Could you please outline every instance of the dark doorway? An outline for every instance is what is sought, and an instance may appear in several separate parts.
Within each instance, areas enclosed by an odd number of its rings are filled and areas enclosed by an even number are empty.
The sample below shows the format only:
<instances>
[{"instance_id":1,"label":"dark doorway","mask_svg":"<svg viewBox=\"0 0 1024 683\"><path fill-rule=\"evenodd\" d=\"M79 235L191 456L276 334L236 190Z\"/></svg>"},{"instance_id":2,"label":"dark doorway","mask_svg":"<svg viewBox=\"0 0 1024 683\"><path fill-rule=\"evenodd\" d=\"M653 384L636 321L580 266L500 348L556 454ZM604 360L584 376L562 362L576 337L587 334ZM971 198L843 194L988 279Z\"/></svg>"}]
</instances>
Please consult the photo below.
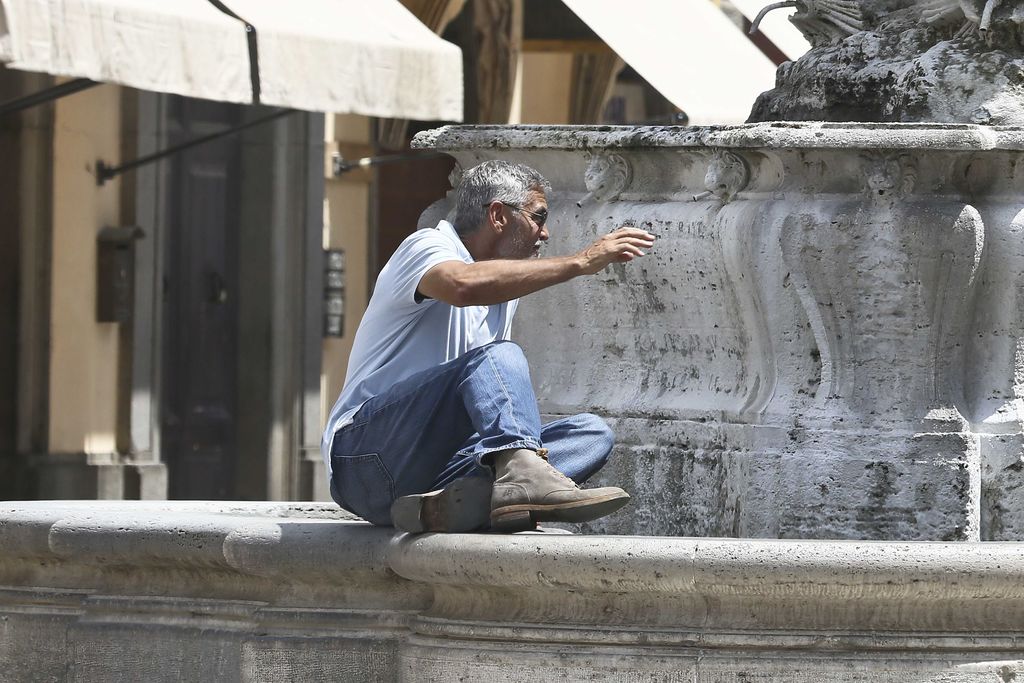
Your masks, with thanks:
<instances>
[{"instance_id":1,"label":"dark doorway","mask_svg":"<svg viewBox=\"0 0 1024 683\"><path fill-rule=\"evenodd\" d=\"M53 104L32 108L0 118L0 499L35 499L40 492L36 470L30 464L30 455L47 452L49 425L50 302L52 250L52 222ZM0 102L36 93L54 84L50 76L5 69L0 64Z\"/></svg>"},{"instance_id":2,"label":"dark doorway","mask_svg":"<svg viewBox=\"0 0 1024 683\"><path fill-rule=\"evenodd\" d=\"M0 206L5 207L0 214L0 331L0 395L0 500L14 498L19 492L15 490L15 476L17 433L17 410L19 321L18 317L20 243L19 239L20 149L19 141L22 134L22 119L18 116L10 115L0 119L0 185ZM21 94L17 77L0 67L0 101L13 99Z\"/></svg>"},{"instance_id":3,"label":"dark doorway","mask_svg":"<svg viewBox=\"0 0 1024 683\"><path fill-rule=\"evenodd\" d=\"M230 499L235 497L234 472L237 453L238 263L241 146L238 136L229 136L185 151L169 160L167 203L166 271L163 285L164 307L162 457L168 468L170 499ZM170 97L168 103L168 143L172 145L240 123L242 116L241 106L179 97Z\"/></svg>"},{"instance_id":4,"label":"dark doorway","mask_svg":"<svg viewBox=\"0 0 1024 683\"><path fill-rule=\"evenodd\" d=\"M378 170L378 188L376 206L376 250L377 260L371 274L373 281L404 239L418 228L418 221L423 211L436 201L443 199L451 186L448 179L455 165L454 158L444 157L417 159L412 161L380 166Z\"/></svg>"}]
</instances>

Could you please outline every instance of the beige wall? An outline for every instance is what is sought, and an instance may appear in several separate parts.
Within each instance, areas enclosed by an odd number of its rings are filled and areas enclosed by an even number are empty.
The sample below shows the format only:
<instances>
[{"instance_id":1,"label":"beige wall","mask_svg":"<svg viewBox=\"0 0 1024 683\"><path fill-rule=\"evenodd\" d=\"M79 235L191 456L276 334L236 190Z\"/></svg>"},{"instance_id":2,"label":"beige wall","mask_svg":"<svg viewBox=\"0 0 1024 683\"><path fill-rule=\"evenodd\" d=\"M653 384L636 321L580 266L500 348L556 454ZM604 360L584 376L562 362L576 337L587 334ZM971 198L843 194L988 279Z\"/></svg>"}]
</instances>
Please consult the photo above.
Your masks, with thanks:
<instances>
[{"instance_id":1,"label":"beige wall","mask_svg":"<svg viewBox=\"0 0 1024 683\"><path fill-rule=\"evenodd\" d=\"M512 111L512 121L525 124L569 124L571 84L573 57L572 53L543 52L531 53L523 53L517 83L518 92L514 102L519 101L519 112Z\"/></svg>"},{"instance_id":2,"label":"beige wall","mask_svg":"<svg viewBox=\"0 0 1024 683\"><path fill-rule=\"evenodd\" d=\"M354 171L337 178L328 177L325 184L325 212L324 248L344 250L346 271L344 336L340 338L326 338L323 343L323 359L321 380L322 420L326 421L330 409L341 391L354 336L369 297L368 269L370 257L370 210L372 171ZM370 154L371 132L370 119L361 115L328 116L325 130L328 154L340 149L347 158L362 153Z\"/></svg>"},{"instance_id":3,"label":"beige wall","mask_svg":"<svg viewBox=\"0 0 1024 683\"><path fill-rule=\"evenodd\" d=\"M51 350L49 446L50 452L114 453L117 419L118 323L96 323L96 237L101 228L119 225L119 183L116 179L98 187L95 176L95 161L117 162L120 155L120 87L103 85L57 101L55 115L53 189L52 345Z\"/></svg>"}]
</instances>

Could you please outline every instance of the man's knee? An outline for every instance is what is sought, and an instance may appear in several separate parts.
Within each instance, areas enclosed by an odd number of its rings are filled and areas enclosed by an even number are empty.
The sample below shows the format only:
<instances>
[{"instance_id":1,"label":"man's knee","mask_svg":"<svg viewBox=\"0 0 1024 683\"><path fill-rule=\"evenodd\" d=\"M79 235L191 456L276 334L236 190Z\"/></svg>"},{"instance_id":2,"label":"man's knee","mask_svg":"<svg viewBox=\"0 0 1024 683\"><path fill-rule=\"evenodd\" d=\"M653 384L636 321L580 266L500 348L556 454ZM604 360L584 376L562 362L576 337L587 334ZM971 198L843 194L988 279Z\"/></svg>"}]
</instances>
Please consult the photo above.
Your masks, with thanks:
<instances>
[{"instance_id":1,"label":"man's knee","mask_svg":"<svg viewBox=\"0 0 1024 683\"><path fill-rule=\"evenodd\" d=\"M502 340L489 343L472 351L478 358L487 360L494 363L500 368L509 368L528 372L528 364L524 353L520 346L512 341Z\"/></svg>"}]
</instances>

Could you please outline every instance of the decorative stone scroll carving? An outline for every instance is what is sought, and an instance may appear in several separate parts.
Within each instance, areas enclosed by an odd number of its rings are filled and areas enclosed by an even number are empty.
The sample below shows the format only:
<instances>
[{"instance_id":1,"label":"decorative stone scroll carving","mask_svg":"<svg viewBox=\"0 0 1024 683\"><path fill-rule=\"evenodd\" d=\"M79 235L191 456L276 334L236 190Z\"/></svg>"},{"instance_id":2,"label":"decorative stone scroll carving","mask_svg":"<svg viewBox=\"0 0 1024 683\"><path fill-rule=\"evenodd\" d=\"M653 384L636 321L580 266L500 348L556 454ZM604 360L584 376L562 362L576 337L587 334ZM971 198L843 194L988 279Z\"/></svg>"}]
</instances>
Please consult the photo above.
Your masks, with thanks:
<instances>
[{"instance_id":1,"label":"decorative stone scroll carving","mask_svg":"<svg viewBox=\"0 0 1024 683\"><path fill-rule=\"evenodd\" d=\"M629 185L632 180L632 168L628 161L620 155L599 153L588 155L588 163L584 178L587 194L577 202L577 206L582 206L594 201L601 202L614 201Z\"/></svg>"},{"instance_id":2,"label":"decorative stone scroll carving","mask_svg":"<svg viewBox=\"0 0 1024 683\"><path fill-rule=\"evenodd\" d=\"M943 413L963 406L965 402L961 369L964 365L964 346L969 332L969 306L976 285L985 243L985 225L982 216L974 206L964 204L950 227L939 226L938 249L930 284L936 292L931 311L931 356L934 360L932 378L931 413L927 416L933 420L951 419L960 424L964 420L959 414Z\"/></svg>"},{"instance_id":3,"label":"decorative stone scroll carving","mask_svg":"<svg viewBox=\"0 0 1024 683\"><path fill-rule=\"evenodd\" d=\"M764 297L770 286L762 268L770 268L758 254L764 253L766 244L775 234L771 228L752 230L750 226L764 222L763 207L753 202L737 202L718 212L716 218L722 250L723 266L743 324L747 349L744 371L750 377L746 384L746 397L739 409L740 414L764 415L774 397L779 379L772 330L769 321L769 306Z\"/></svg>"},{"instance_id":4,"label":"decorative stone scroll carving","mask_svg":"<svg viewBox=\"0 0 1024 683\"><path fill-rule=\"evenodd\" d=\"M786 220L780 240L781 251L797 295L803 306L816 343L821 375L815 397L819 405L853 395L853 370L852 364L854 333L852 327L851 303L847 292L840 283L829 279L830 270L844 270L849 261L849 237L852 223L848 214L840 213L829 218L830 229L818 231L826 221L806 213L792 216ZM828 253L828 262L821 257Z\"/></svg>"},{"instance_id":5,"label":"decorative stone scroll carving","mask_svg":"<svg viewBox=\"0 0 1024 683\"><path fill-rule=\"evenodd\" d=\"M961 379L966 310L976 278L984 242L984 224L973 206L948 202L930 207L919 205L900 207L862 205L853 213L830 214L829 205L820 205L788 220L780 244L820 352L822 377L818 397L818 404L862 424L925 419L963 425L958 409L963 403Z\"/></svg>"}]
</instances>

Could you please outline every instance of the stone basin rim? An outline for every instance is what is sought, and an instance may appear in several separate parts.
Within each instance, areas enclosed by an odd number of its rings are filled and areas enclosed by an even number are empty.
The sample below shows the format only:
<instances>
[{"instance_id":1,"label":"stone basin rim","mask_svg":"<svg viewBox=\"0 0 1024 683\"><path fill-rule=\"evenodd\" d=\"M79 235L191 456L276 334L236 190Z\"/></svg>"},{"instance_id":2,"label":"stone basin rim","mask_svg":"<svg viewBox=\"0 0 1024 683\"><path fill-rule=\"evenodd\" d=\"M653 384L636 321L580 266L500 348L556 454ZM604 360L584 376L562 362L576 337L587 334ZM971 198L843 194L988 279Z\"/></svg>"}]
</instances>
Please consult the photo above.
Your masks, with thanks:
<instances>
[{"instance_id":1,"label":"stone basin rim","mask_svg":"<svg viewBox=\"0 0 1024 683\"><path fill-rule=\"evenodd\" d=\"M341 582L356 574L386 579L396 576L424 584L530 589L570 588L583 591L729 595L744 593L796 597L846 594L854 585L865 598L926 600L992 598L1024 602L1024 554L1019 543L896 542L569 535L429 534L411 537L361 522L325 519L316 512L327 504L291 504L312 509L310 517L293 516L288 506L233 504L230 516L209 511L217 505L164 505L157 503L64 503L60 505L7 503L0 510L0 575L43 560L76 566L119 567L165 566L205 568L215 567L242 575L281 577L308 583Z\"/></svg>"},{"instance_id":2,"label":"stone basin rim","mask_svg":"<svg viewBox=\"0 0 1024 683\"><path fill-rule=\"evenodd\" d=\"M412 142L412 148L450 152L534 150L538 151L655 150L676 148L745 149L828 149L961 151L1024 150L1024 127L1004 127L973 124L902 123L768 122L722 126L596 126L542 125L449 125L417 133Z\"/></svg>"}]
</instances>

